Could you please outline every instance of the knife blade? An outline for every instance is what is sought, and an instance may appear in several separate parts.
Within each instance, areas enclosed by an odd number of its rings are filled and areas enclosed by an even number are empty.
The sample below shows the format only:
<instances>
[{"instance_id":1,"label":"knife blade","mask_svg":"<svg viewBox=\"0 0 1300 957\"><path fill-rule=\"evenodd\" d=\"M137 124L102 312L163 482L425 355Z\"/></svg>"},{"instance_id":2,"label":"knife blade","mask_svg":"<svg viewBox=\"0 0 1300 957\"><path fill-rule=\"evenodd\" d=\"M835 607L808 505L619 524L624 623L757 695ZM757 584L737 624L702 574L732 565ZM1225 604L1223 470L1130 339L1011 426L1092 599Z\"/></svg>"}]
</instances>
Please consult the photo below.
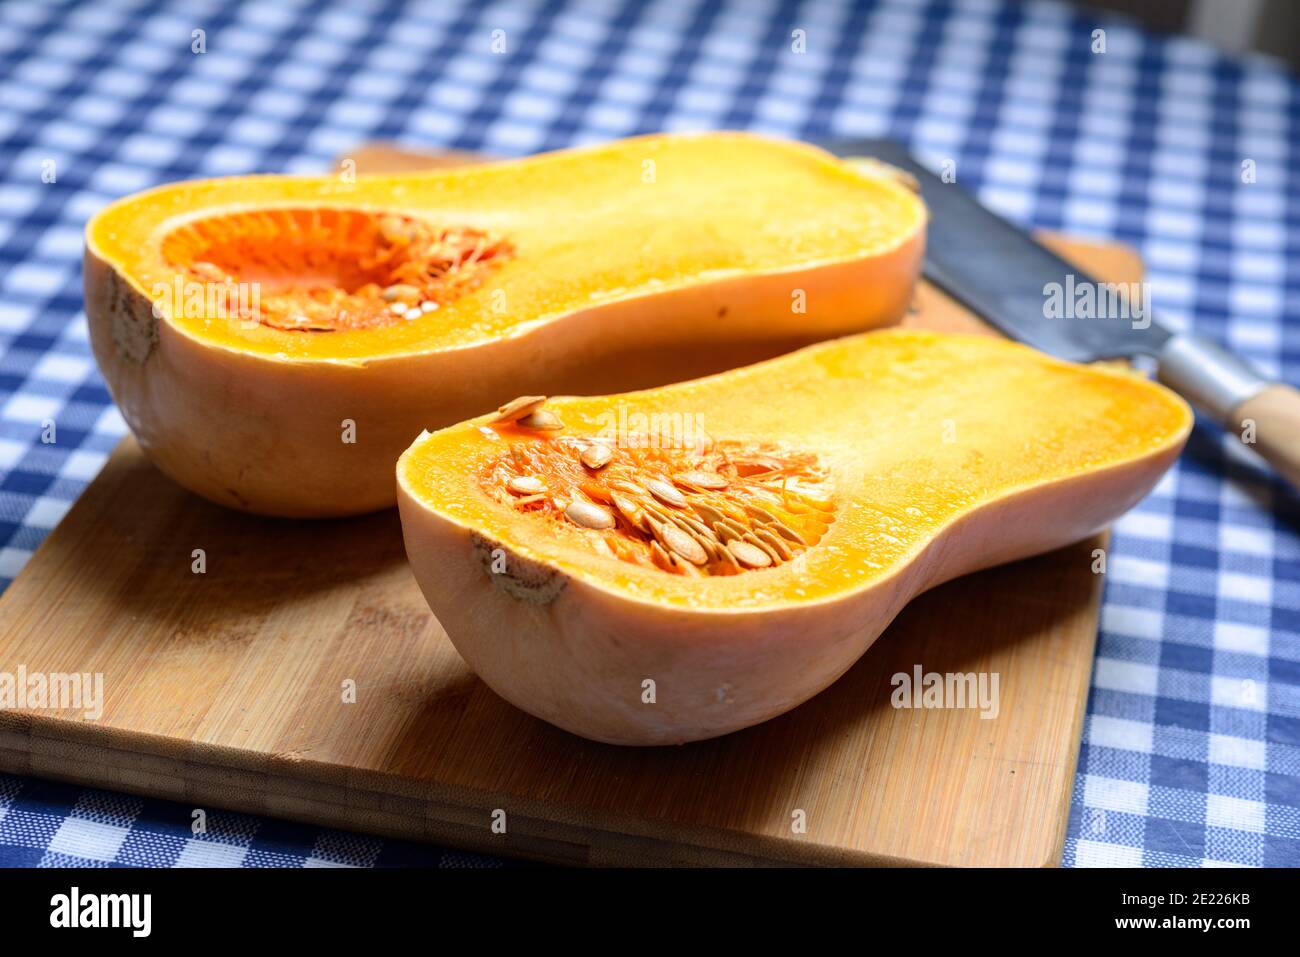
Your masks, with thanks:
<instances>
[{"instance_id":1,"label":"knife blade","mask_svg":"<svg viewBox=\"0 0 1300 957\"><path fill-rule=\"evenodd\" d=\"M1070 361L1082 362L1147 355L1156 358L1156 378L1237 434L1240 439L1262 455L1292 484L1300 487L1300 390L1269 380L1241 358L1201 336L1173 332L1153 317L1144 292L1102 283L1043 246L1013 224L984 207L966 190L929 170L898 143L887 139L850 139L819 144L841 158L868 157L900 169L915 179L930 213L923 276L1005 334L1042 351ZM1076 301L1084 305L1091 294L1093 309L1075 310ZM1138 300L1123 294L1139 292Z\"/></svg>"}]
</instances>

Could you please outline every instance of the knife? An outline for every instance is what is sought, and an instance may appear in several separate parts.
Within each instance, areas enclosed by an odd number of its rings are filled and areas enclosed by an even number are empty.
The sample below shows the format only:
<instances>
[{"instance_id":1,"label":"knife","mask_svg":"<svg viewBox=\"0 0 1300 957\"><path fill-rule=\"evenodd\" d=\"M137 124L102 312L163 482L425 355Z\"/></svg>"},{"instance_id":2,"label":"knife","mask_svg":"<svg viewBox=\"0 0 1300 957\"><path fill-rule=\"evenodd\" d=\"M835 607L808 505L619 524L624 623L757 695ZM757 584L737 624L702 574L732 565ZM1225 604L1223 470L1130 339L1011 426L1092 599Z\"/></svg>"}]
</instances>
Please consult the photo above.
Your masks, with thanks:
<instances>
[{"instance_id":1,"label":"knife","mask_svg":"<svg viewBox=\"0 0 1300 957\"><path fill-rule=\"evenodd\" d=\"M1262 456L1294 486L1300 487L1300 391L1284 384L1271 382L1244 360L1200 335L1175 333L1151 318L1149 302L1108 299L1114 315L1098 317L1096 308L1066 319L1077 298L1086 306L1089 286L1096 304L1101 293L1119 292L1113 284L1101 283L1032 239L1029 235L983 206L955 182L948 182L919 163L902 145L888 139L852 139L820 144L842 158L869 157L902 170L914 178L931 213L923 275L1008 336L1060 358L1077 362L1152 356L1156 361L1156 378L1227 428Z\"/></svg>"}]
</instances>

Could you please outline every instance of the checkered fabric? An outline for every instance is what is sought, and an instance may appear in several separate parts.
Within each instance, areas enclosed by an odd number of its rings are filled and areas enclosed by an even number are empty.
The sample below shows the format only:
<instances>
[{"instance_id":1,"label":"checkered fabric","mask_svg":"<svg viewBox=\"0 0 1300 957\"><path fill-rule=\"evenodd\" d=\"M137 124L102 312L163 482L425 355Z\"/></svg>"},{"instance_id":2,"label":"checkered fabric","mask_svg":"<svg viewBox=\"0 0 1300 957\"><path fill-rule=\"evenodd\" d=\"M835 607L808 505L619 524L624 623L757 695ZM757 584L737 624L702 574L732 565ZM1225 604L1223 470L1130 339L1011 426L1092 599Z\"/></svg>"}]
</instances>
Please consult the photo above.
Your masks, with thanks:
<instances>
[{"instance_id":1,"label":"checkered fabric","mask_svg":"<svg viewBox=\"0 0 1300 957\"><path fill-rule=\"evenodd\" d=\"M260 171L315 171L365 139L513 155L660 129L747 128L801 138L890 134L934 162L954 158L959 181L1019 223L1125 240L1146 257L1154 301L1169 324L1222 340L1272 375L1300 382L1300 190L1290 175L1300 134L1300 82L1264 59L1229 59L1192 40L1150 36L1124 21L1047 3L782 0L613 0L399 3L208 2L153 4L103 0L76 6L12 1L0 6L0 580L11 580L125 432L88 352L79 274L83 222L112 198L171 179ZM1065 855L1066 865L1300 865L1300 500L1204 422L1175 471L1115 529L1096 664ZM467 855L214 812L206 835L193 836L188 807L0 775L0 864L284 864L469 863ZM194 29L203 29L207 52L193 53ZM1093 52L1095 29L1104 29L1105 52Z\"/></svg>"},{"instance_id":2,"label":"checkered fabric","mask_svg":"<svg viewBox=\"0 0 1300 957\"><path fill-rule=\"evenodd\" d=\"M180 804L0 774L0 866L173 867L499 867L503 862L468 853L220 811L211 811L198 820L193 809Z\"/></svg>"}]
</instances>

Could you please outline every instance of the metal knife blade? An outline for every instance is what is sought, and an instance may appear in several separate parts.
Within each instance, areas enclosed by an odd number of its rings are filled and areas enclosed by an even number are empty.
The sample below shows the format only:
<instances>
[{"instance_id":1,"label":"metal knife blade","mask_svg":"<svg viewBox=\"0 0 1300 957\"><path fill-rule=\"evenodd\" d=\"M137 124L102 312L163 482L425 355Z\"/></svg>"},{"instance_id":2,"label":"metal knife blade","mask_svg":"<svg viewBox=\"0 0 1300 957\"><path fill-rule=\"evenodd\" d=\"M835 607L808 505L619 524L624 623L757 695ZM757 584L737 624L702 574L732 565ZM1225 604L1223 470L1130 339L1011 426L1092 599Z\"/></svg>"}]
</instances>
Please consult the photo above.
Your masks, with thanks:
<instances>
[{"instance_id":1,"label":"metal knife blade","mask_svg":"<svg viewBox=\"0 0 1300 957\"><path fill-rule=\"evenodd\" d=\"M924 276L1007 335L1060 358L1080 362L1148 355L1156 358L1156 375L1161 381L1238 434L1295 486L1300 487L1300 390L1269 380L1245 361L1202 336L1173 333L1150 316L1150 303L1142 296L1142 314L1122 318L1103 314L1058 318L1047 308L1049 293L1057 283L1063 295L1091 284L1094 297L1105 286L984 206L955 182L945 182L893 140L872 138L839 140L818 144L842 158L870 157L903 170L915 178L930 212Z\"/></svg>"},{"instance_id":2,"label":"metal knife blade","mask_svg":"<svg viewBox=\"0 0 1300 957\"><path fill-rule=\"evenodd\" d=\"M1097 280L1038 243L1020 229L980 204L969 192L931 172L898 143L884 139L862 139L828 143L829 150L843 157L870 156L914 175L931 215L923 275L1007 335L1061 358L1079 362L1157 354L1172 334L1154 320L1148 325L1121 319L1076 320L1045 317L1046 289L1056 283L1060 289L1078 289Z\"/></svg>"}]
</instances>

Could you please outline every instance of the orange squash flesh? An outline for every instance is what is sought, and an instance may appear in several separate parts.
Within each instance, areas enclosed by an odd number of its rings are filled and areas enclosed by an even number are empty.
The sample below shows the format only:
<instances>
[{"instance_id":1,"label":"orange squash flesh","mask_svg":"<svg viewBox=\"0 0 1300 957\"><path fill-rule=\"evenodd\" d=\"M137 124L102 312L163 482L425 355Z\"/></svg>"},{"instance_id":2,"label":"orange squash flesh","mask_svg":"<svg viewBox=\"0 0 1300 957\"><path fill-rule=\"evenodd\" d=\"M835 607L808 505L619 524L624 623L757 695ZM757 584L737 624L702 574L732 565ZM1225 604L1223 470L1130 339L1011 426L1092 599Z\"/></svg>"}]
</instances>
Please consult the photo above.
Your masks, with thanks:
<instances>
[{"instance_id":1,"label":"orange squash flesh","mask_svg":"<svg viewBox=\"0 0 1300 957\"><path fill-rule=\"evenodd\" d=\"M811 147L740 134L654 136L479 167L378 177L245 177L174 184L127 198L106 208L87 225L86 296L92 346L115 398L147 453L175 479L215 501L250 511L297 516L349 514L392 505L391 464L421 429L449 425L523 392L598 393L676 381L771 356L815 341L892 323L905 312L923 255L925 210L917 196L885 174L869 175Z\"/></svg>"},{"instance_id":2,"label":"orange squash flesh","mask_svg":"<svg viewBox=\"0 0 1300 957\"><path fill-rule=\"evenodd\" d=\"M563 421L564 430L545 434L479 418L419 438L398 463L399 502L411 565L435 614L470 665L500 694L531 713L589 738L627 744L675 743L723 734L782 713L824 688L855 661L913 595L955 576L1078 541L1107 525L1145 495L1178 455L1191 426L1191 411L1176 395L1129 372L1071 365L1000 339L882 330L808 348L798 353L697 381L624 395L552 399L544 407ZM796 520L812 509L816 532L787 560L728 573L673 568L642 560L638 536L621 515L612 529L588 529L566 518L563 506L575 500L602 507L601 471L572 466L573 450L595 441L611 443L621 455L614 480L669 478L700 466L736 485L734 498L780 494L781 468L742 475L719 463L719 447L797 465L803 499L790 513ZM626 450L627 422L648 423L700 423L705 438L682 448ZM495 484L525 472L539 479L560 507L503 491ZM729 492L676 484L685 499L725 502ZM642 703L644 680L657 685L656 704Z\"/></svg>"}]
</instances>

